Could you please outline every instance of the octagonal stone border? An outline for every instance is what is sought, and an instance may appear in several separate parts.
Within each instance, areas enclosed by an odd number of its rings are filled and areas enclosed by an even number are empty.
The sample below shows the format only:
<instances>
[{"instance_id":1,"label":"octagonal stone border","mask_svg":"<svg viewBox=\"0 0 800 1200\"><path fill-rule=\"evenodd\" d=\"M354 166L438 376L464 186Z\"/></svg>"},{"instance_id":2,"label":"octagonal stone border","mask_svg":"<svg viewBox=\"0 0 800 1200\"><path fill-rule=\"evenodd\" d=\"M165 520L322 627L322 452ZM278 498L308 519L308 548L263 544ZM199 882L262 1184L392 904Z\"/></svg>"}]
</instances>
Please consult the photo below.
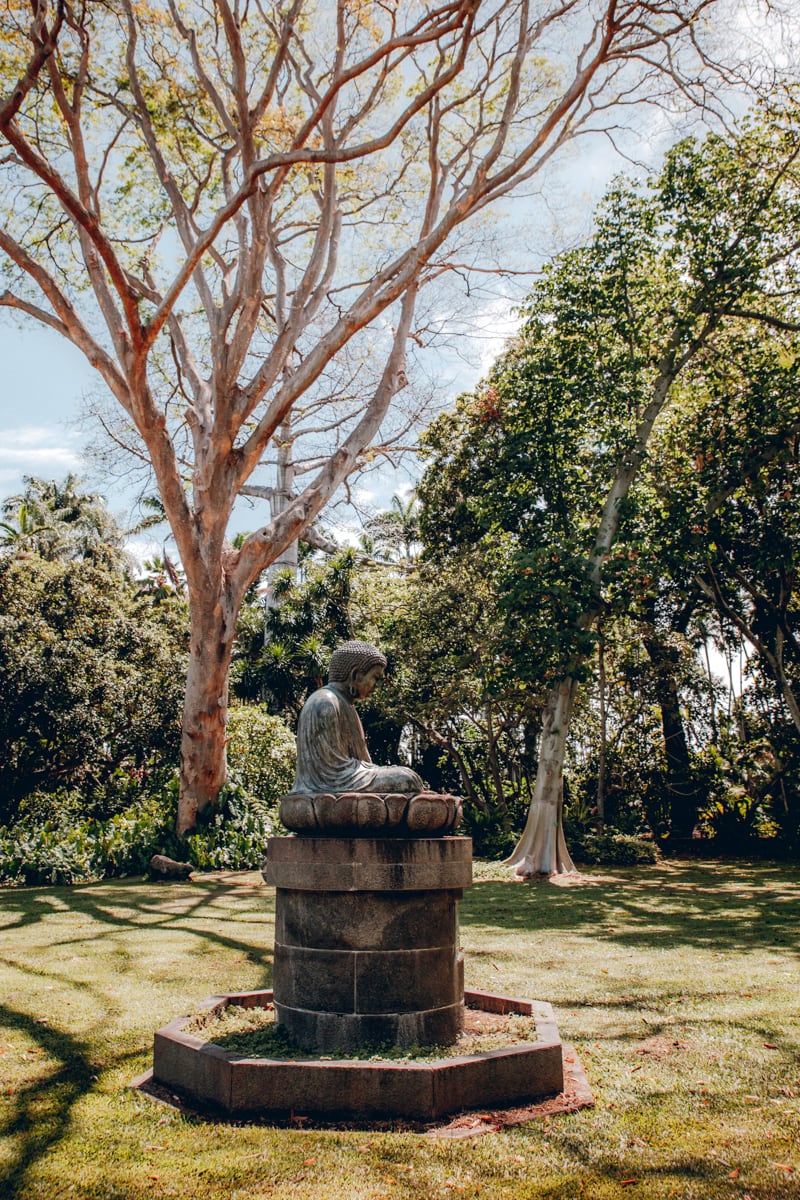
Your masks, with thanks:
<instances>
[{"instance_id":1,"label":"octagonal stone border","mask_svg":"<svg viewBox=\"0 0 800 1200\"><path fill-rule=\"evenodd\" d=\"M564 1089L562 1047L551 1007L547 1002L512 998L468 989L463 996L468 1008L503 1014L521 1014L535 1019L538 1041L434 1062L377 1062L357 1060L255 1059L230 1052L185 1032L188 1016L177 1018L155 1034L152 1079L203 1106L220 1109L230 1116L254 1117L273 1114L345 1119L397 1117L428 1122L463 1109L501 1107L557 1095ZM261 1008L273 1002L271 989L211 997L201 1006L213 1014L231 1004Z\"/></svg>"}]
</instances>

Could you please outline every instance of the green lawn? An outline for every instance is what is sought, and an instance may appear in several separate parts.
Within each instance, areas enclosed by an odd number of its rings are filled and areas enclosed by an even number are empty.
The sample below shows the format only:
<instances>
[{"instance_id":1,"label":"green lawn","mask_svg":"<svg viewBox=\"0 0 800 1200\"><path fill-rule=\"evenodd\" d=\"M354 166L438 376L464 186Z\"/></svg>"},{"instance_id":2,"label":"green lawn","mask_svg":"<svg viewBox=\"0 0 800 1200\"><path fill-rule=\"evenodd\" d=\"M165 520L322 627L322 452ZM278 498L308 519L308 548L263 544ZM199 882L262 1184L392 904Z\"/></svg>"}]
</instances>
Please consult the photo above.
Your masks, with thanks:
<instances>
[{"instance_id":1,"label":"green lawn","mask_svg":"<svg viewBox=\"0 0 800 1200\"><path fill-rule=\"evenodd\" d=\"M462 1141L433 1139L418 1132L341 1131L221 1124L191 1119L126 1086L149 1066L153 1030L215 992L270 986L274 896L257 874L200 877L194 884L158 885L135 880L78 887L0 891L0 1196L52 1198L174 1196L213 1200L272 1197L300 1200L489 1197L604 1200L624 1196L746 1200L800 1197L800 868L786 865L711 863L604 871L567 886L513 883L482 867L461 908L467 985L552 1001L563 1038L575 1044L597 1099L597 1107Z\"/></svg>"}]
</instances>

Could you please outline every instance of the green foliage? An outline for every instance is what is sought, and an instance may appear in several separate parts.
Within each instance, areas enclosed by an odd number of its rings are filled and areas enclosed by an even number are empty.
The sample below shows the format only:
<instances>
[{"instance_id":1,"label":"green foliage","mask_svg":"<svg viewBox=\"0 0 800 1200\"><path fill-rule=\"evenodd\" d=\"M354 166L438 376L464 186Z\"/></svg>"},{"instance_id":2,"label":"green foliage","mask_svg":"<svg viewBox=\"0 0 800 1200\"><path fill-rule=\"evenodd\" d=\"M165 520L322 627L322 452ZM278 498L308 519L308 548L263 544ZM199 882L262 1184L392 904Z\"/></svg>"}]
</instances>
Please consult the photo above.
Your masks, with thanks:
<instances>
[{"instance_id":1,"label":"green foliage","mask_svg":"<svg viewBox=\"0 0 800 1200\"><path fill-rule=\"evenodd\" d=\"M525 822L530 798L526 791L509 784L502 804L479 802L474 798L465 798L462 823L457 832L472 839L473 855L476 859L493 860L503 860L510 854L518 840Z\"/></svg>"},{"instance_id":2,"label":"green foliage","mask_svg":"<svg viewBox=\"0 0 800 1200\"><path fill-rule=\"evenodd\" d=\"M176 854L178 850L174 832L176 800L174 787L164 793L143 798L135 806L104 821L90 819L73 826L49 822L39 826L22 822L0 831L0 884L27 885L54 885L73 884L118 876L145 874L154 853Z\"/></svg>"},{"instance_id":3,"label":"green foliage","mask_svg":"<svg viewBox=\"0 0 800 1200\"><path fill-rule=\"evenodd\" d=\"M274 811L264 802L247 795L238 783L233 782L225 785L220 794L219 807L211 813L206 812L204 822L186 840L189 862L200 870L243 870L261 867L266 855L267 838L277 831Z\"/></svg>"},{"instance_id":4,"label":"green foliage","mask_svg":"<svg viewBox=\"0 0 800 1200\"><path fill-rule=\"evenodd\" d=\"M407 739L414 767L433 787L459 792L465 799L465 829L474 837L476 854L508 851L513 833L524 821L535 761L531 731L536 719L539 694L513 676L497 615L493 590L478 554L454 553L447 562L423 564L416 573L388 581L394 603L374 610L381 646L388 652L391 668L386 682L375 696L381 712L412 733Z\"/></svg>"},{"instance_id":5,"label":"green foliage","mask_svg":"<svg viewBox=\"0 0 800 1200\"><path fill-rule=\"evenodd\" d=\"M636 835L613 832L607 832L601 835L588 833L571 841L570 849L573 858L579 863L613 866L628 866L652 864L658 861L658 851L654 841Z\"/></svg>"},{"instance_id":6,"label":"green foliage","mask_svg":"<svg viewBox=\"0 0 800 1200\"><path fill-rule=\"evenodd\" d=\"M100 496L81 492L79 479L70 473L62 482L30 476L23 476L25 487L22 493L6 498L0 507L4 519L0 524L0 548L16 553L35 554L49 561L83 561L115 569L122 569L126 564L123 546L124 532L113 518Z\"/></svg>"},{"instance_id":7,"label":"green foliage","mask_svg":"<svg viewBox=\"0 0 800 1200\"><path fill-rule=\"evenodd\" d=\"M595 234L587 245L557 257L525 304L521 332L478 389L432 425L425 438L430 464L418 491L423 504L421 526L428 556L438 562L456 549L478 545L494 580L508 644L516 647L513 669L537 684L581 673L592 648L591 617L603 605L630 611L642 582L639 554L651 544L647 526L652 508L668 508L671 527L689 535L681 494L656 506L629 490L648 449L649 422L669 398L680 407L687 391L716 399L720 429L713 453L706 445L710 415L704 410L691 441L681 416L675 419L686 466L702 457L717 488L741 468L748 427L762 422L761 443L794 430L798 416L797 353L785 322L793 320L794 289L781 284L794 279L796 230L800 225L796 130L766 118L745 128L737 142L710 135L703 144L687 139L669 152L662 175L642 190L617 181L597 213ZM604 507L613 487L625 483L612 509L623 545L597 559ZM730 421L734 396L741 413L752 405L753 422ZM654 477L662 492L671 487L671 472ZM641 514L639 528L631 525L631 513Z\"/></svg>"},{"instance_id":8,"label":"green foliage","mask_svg":"<svg viewBox=\"0 0 800 1200\"><path fill-rule=\"evenodd\" d=\"M135 804L106 820L84 819L72 824L62 821L47 821L40 825L26 820L0 830L0 885L69 885L107 878L147 874L151 857L157 853L190 862L196 870L245 870L259 867L265 858L267 837L280 830L274 807L248 793L236 781L226 785L221 794L219 807L184 843L177 840L174 830L177 811L178 781L174 776L162 790L139 798Z\"/></svg>"},{"instance_id":9,"label":"green foliage","mask_svg":"<svg viewBox=\"0 0 800 1200\"><path fill-rule=\"evenodd\" d=\"M37 792L79 791L83 798L83 813L104 816L127 805L143 785L156 780L174 764L178 748L187 634L185 606L179 601L159 603L138 594L132 581L118 572L84 561L47 561L36 555L0 557L0 738L6 748L0 766L0 821L13 821L25 796Z\"/></svg>"},{"instance_id":10,"label":"green foliage","mask_svg":"<svg viewBox=\"0 0 800 1200\"><path fill-rule=\"evenodd\" d=\"M304 581L294 579L290 574L279 575L272 580L272 605L266 608L253 602L243 608L238 627L231 674L233 694L244 700L265 699L272 710L295 720L308 694L323 684L331 652L337 644L354 636L350 603L355 557L352 551L343 551L324 565L311 565Z\"/></svg>"},{"instance_id":11,"label":"green foliage","mask_svg":"<svg viewBox=\"0 0 800 1200\"><path fill-rule=\"evenodd\" d=\"M660 834L674 824L688 837L708 786L697 752L700 739L714 737L716 713L712 684L704 692L671 654L680 640L693 656L715 607L725 646L747 637L759 654L761 674L775 684L767 735L773 743L788 712L800 737L800 709L793 697L800 673L796 611L797 441L800 420L797 230L800 226L800 180L797 124L790 113L764 108L732 138L685 139L670 151L661 174L642 187L616 181L598 212L592 240L554 260L528 299L520 332L480 386L432 425L425 438L429 464L419 489L425 555L437 571L468 557L479 563L493 600L495 689L508 675L539 693L565 678L592 685L598 619L639 622L624 635L652 656L644 690L623 677L614 682L628 697L622 705L605 695L610 714L604 757L607 802L617 822L628 809L633 830L647 817ZM586 805L599 779L600 733L585 722L572 741L571 775L584 776ZM778 768L766 790L793 813L786 772ZM629 736L654 722L661 748L650 741L651 759L639 751L650 739ZM765 806L760 783L746 801L755 813ZM635 713L645 697L651 713ZM694 726L686 717L702 709Z\"/></svg>"},{"instance_id":12,"label":"green foliage","mask_svg":"<svg viewBox=\"0 0 800 1200\"><path fill-rule=\"evenodd\" d=\"M178 799L178 780L174 772L163 786L143 791L141 782L123 772L124 786L117 784L116 799L122 810L105 819L86 816L87 801L79 789L31 793L22 803L20 817L10 827L0 829L0 884L72 884L109 877L146 874L152 854L160 853L188 861L199 870L241 870L259 866L264 859L267 837L279 829L276 804L292 783L295 754L294 738L280 719L255 706L231 709L229 729L232 782L222 790L219 806L185 843L179 842L174 833Z\"/></svg>"},{"instance_id":13,"label":"green foliage","mask_svg":"<svg viewBox=\"0 0 800 1200\"><path fill-rule=\"evenodd\" d=\"M281 718L271 714L261 705L235 705L229 709L227 729L228 743L227 747L229 768L245 794L269 806L275 806L281 797L289 791L293 781L296 762L296 746L293 734Z\"/></svg>"},{"instance_id":14,"label":"green foliage","mask_svg":"<svg viewBox=\"0 0 800 1200\"><path fill-rule=\"evenodd\" d=\"M396 493L392 498L390 509L378 512L365 523L364 547L389 561L404 563L411 563L417 556L419 549L419 509L416 495L412 492L406 499Z\"/></svg>"}]
</instances>

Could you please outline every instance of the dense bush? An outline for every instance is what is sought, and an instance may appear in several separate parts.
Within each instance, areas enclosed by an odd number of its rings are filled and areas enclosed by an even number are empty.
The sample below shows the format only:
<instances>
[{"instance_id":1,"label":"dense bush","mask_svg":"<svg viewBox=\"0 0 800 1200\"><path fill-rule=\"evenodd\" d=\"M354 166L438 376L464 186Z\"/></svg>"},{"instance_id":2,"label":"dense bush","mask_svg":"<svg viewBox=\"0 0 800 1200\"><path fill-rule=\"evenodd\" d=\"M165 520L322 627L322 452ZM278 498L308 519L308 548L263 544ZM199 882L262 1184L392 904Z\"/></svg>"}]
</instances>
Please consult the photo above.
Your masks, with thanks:
<instances>
[{"instance_id":1,"label":"dense bush","mask_svg":"<svg viewBox=\"0 0 800 1200\"><path fill-rule=\"evenodd\" d=\"M472 838L474 857L481 859L503 859L510 855L519 838L527 816L528 801L509 789L506 798L506 807L499 809L497 805L476 803L465 797L462 824L456 832Z\"/></svg>"},{"instance_id":2,"label":"dense bush","mask_svg":"<svg viewBox=\"0 0 800 1200\"><path fill-rule=\"evenodd\" d=\"M174 833L179 782L174 774L165 785L143 794L142 788L123 811L104 819L85 814L80 790L62 789L51 794L39 790L24 799L21 817L11 827L0 828L0 883L24 885L70 884L109 877L146 874L154 852L186 860L199 870L258 868L264 859L267 837L278 828L277 803L292 784L295 759L295 739L282 721L257 706L232 708L229 723L231 781L222 791L219 806L187 841L181 844Z\"/></svg>"},{"instance_id":3,"label":"dense bush","mask_svg":"<svg viewBox=\"0 0 800 1200\"><path fill-rule=\"evenodd\" d=\"M276 805L282 795L289 791L293 782L296 759L295 737L282 719L269 713L265 706L255 705L231 706L228 715L227 734L228 738L227 753L231 775L247 795L272 806Z\"/></svg>"},{"instance_id":4,"label":"dense bush","mask_svg":"<svg viewBox=\"0 0 800 1200\"><path fill-rule=\"evenodd\" d=\"M114 877L147 874L152 854L161 853L187 861L198 870L240 870L258 868L264 860L267 839L276 825L269 805L248 796L235 783L225 787L220 805L208 822L182 844L174 833L177 797L177 780L158 795L149 796L131 808L104 821L90 818L70 827L61 821L36 825L23 821L10 828L0 828L0 885L66 885Z\"/></svg>"},{"instance_id":5,"label":"dense bush","mask_svg":"<svg viewBox=\"0 0 800 1200\"><path fill-rule=\"evenodd\" d=\"M188 837L186 859L199 870L246 870L259 868L265 859L267 839L276 828L275 810L265 803L247 795L236 784L230 784L223 790L220 806L197 831Z\"/></svg>"},{"instance_id":6,"label":"dense bush","mask_svg":"<svg viewBox=\"0 0 800 1200\"><path fill-rule=\"evenodd\" d=\"M591 865L598 864L613 866L629 866L655 863L658 859L658 850L653 841L640 836L609 831L601 835L588 833L570 842L570 853L575 861Z\"/></svg>"},{"instance_id":7,"label":"dense bush","mask_svg":"<svg viewBox=\"0 0 800 1200\"><path fill-rule=\"evenodd\" d=\"M58 822L49 822L38 826L25 822L0 830L0 883L22 885L72 884L110 877L145 874L153 853L178 853L174 829L176 810L173 790L157 796L150 796L131 808L104 821L90 818L71 827Z\"/></svg>"},{"instance_id":8,"label":"dense bush","mask_svg":"<svg viewBox=\"0 0 800 1200\"><path fill-rule=\"evenodd\" d=\"M104 819L131 806L142 792L160 784L176 761L179 743L186 640L186 613L181 601L160 603L137 593L136 585L121 572L87 562L49 561L34 555L0 557L0 743L5 748L0 763L0 822L9 823L24 815L35 818L36 796L26 808L25 798L35 793L53 796L80 793L82 815Z\"/></svg>"}]
</instances>

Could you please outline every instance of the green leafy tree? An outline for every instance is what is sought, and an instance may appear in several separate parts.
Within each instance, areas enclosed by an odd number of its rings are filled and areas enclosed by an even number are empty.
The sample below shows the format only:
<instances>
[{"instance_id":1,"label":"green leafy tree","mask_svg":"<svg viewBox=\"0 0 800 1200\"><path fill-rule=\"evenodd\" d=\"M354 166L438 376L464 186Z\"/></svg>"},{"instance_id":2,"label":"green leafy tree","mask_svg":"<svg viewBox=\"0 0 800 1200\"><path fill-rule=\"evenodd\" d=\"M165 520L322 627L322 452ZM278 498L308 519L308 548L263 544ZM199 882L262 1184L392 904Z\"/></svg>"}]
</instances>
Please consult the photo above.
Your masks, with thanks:
<instances>
[{"instance_id":1,"label":"green leafy tree","mask_svg":"<svg viewBox=\"0 0 800 1200\"><path fill-rule=\"evenodd\" d=\"M502 626L497 617L496 598L482 562L475 552L456 553L445 564L423 565L414 574L386 579L381 592L376 587L374 618L380 632L380 644L390 657L387 682L375 696L375 705L400 728L410 732L411 765L434 787L463 795L466 802L465 827L472 835L478 854L508 853L523 822L535 777L538 701L542 698L510 672ZM390 590L392 604L385 603Z\"/></svg>"},{"instance_id":2,"label":"green leafy tree","mask_svg":"<svg viewBox=\"0 0 800 1200\"><path fill-rule=\"evenodd\" d=\"M126 562L123 545L124 532L114 519L101 497L81 490L81 481L71 472L62 482L30 476L24 476L25 491L5 499L0 510L6 519L0 526L0 545L16 553L29 552L51 561L82 560L114 568L123 566Z\"/></svg>"},{"instance_id":3,"label":"green leafy tree","mask_svg":"<svg viewBox=\"0 0 800 1200\"><path fill-rule=\"evenodd\" d=\"M391 508L377 513L365 523L365 540L362 545L365 550L369 547L370 552L387 557L389 561L394 561L405 564L411 564L418 555L420 548L420 536L418 503L416 495L412 492L406 499L397 494L392 497Z\"/></svg>"},{"instance_id":4,"label":"green leafy tree","mask_svg":"<svg viewBox=\"0 0 800 1200\"><path fill-rule=\"evenodd\" d=\"M648 481L639 504L647 548L638 555L642 604L656 646L671 625L692 622L702 638L715 615L716 640L729 657L747 643L751 654L749 673L761 712L745 717L742 696L735 729L723 729L728 745L719 752L731 764L738 756L730 750L737 726L745 755L750 728L757 726L754 742L774 736L770 788L785 816L795 808L786 801L783 759L796 757L789 743L798 739L798 601L796 596L798 516L798 441L800 413L797 390L798 333L784 320L776 334L765 337L757 325L743 328L739 337L719 343L717 370L698 383L664 427L654 446ZM768 797L759 783L752 811ZM697 809L687 814L690 827ZM712 713L711 732L717 732Z\"/></svg>"},{"instance_id":5,"label":"green leafy tree","mask_svg":"<svg viewBox=\"0 0 800 1200\"><path fill-rule=\"evenodd\" d=\"M312 564L305 580L299 580L287 572L276 576L265 600L252 599L242 612L232 672L234 694L244 699L265 699L273 712L284 714L293 724L307 696L325 681L330 654L337 644L355 637L351 612L352 581L356 558L352 551L341 551L325 564Z\"/></svg>"},{"instance_id":6,"label":"green leafy tree","mask_svg":"<svg viewBox=\"0 0 800 1200\"><path fill-rule=\"evenodd\" d=\"M736 340L745 341L754 327L777 340L796 318L796 250L800 216L797 164L800 142L790 115L766 113L745 126L736 140L710 135L703 144L685 140L668 154L662 174L643 192L617 183L598 215L596 231L589 245L559 257L529 299L522 333L474 395L463 398L456 412L435 423L427 437L433 460L420 489L425 539L433 557L457 546L479 542L494 575L512 668L535 686L550 689L543 708L537 781L526 828L509 861L521 875L548 874L565 866L559 833L565 755L577 688L589 670L596 622L611 590L631 600L630 555L617 543L634 500L633 489L649 451L657 423L691 374L693 388L715 378ZM796 419L791 404L775 414L776 437L787 437ZM784 362L783 375L796 379L792 362Z\"/></svg>"},{"instance_id":7,"label":"green leafy tree","mask_svg":"<svg viewBox=\"0 0 800 1200\"><path fill-rule=\"evenodd\" d=\"M180 711L187 638L185 605L156 602L136 594L135 584L119 573L86 561L52 561L32 555L0 557L0 738L4 750L0 763L0 823L12 823L29 793L80 790L83 815L107 815L150 780L174 769L180 737Z\"/></svg>"}]
</instances>

